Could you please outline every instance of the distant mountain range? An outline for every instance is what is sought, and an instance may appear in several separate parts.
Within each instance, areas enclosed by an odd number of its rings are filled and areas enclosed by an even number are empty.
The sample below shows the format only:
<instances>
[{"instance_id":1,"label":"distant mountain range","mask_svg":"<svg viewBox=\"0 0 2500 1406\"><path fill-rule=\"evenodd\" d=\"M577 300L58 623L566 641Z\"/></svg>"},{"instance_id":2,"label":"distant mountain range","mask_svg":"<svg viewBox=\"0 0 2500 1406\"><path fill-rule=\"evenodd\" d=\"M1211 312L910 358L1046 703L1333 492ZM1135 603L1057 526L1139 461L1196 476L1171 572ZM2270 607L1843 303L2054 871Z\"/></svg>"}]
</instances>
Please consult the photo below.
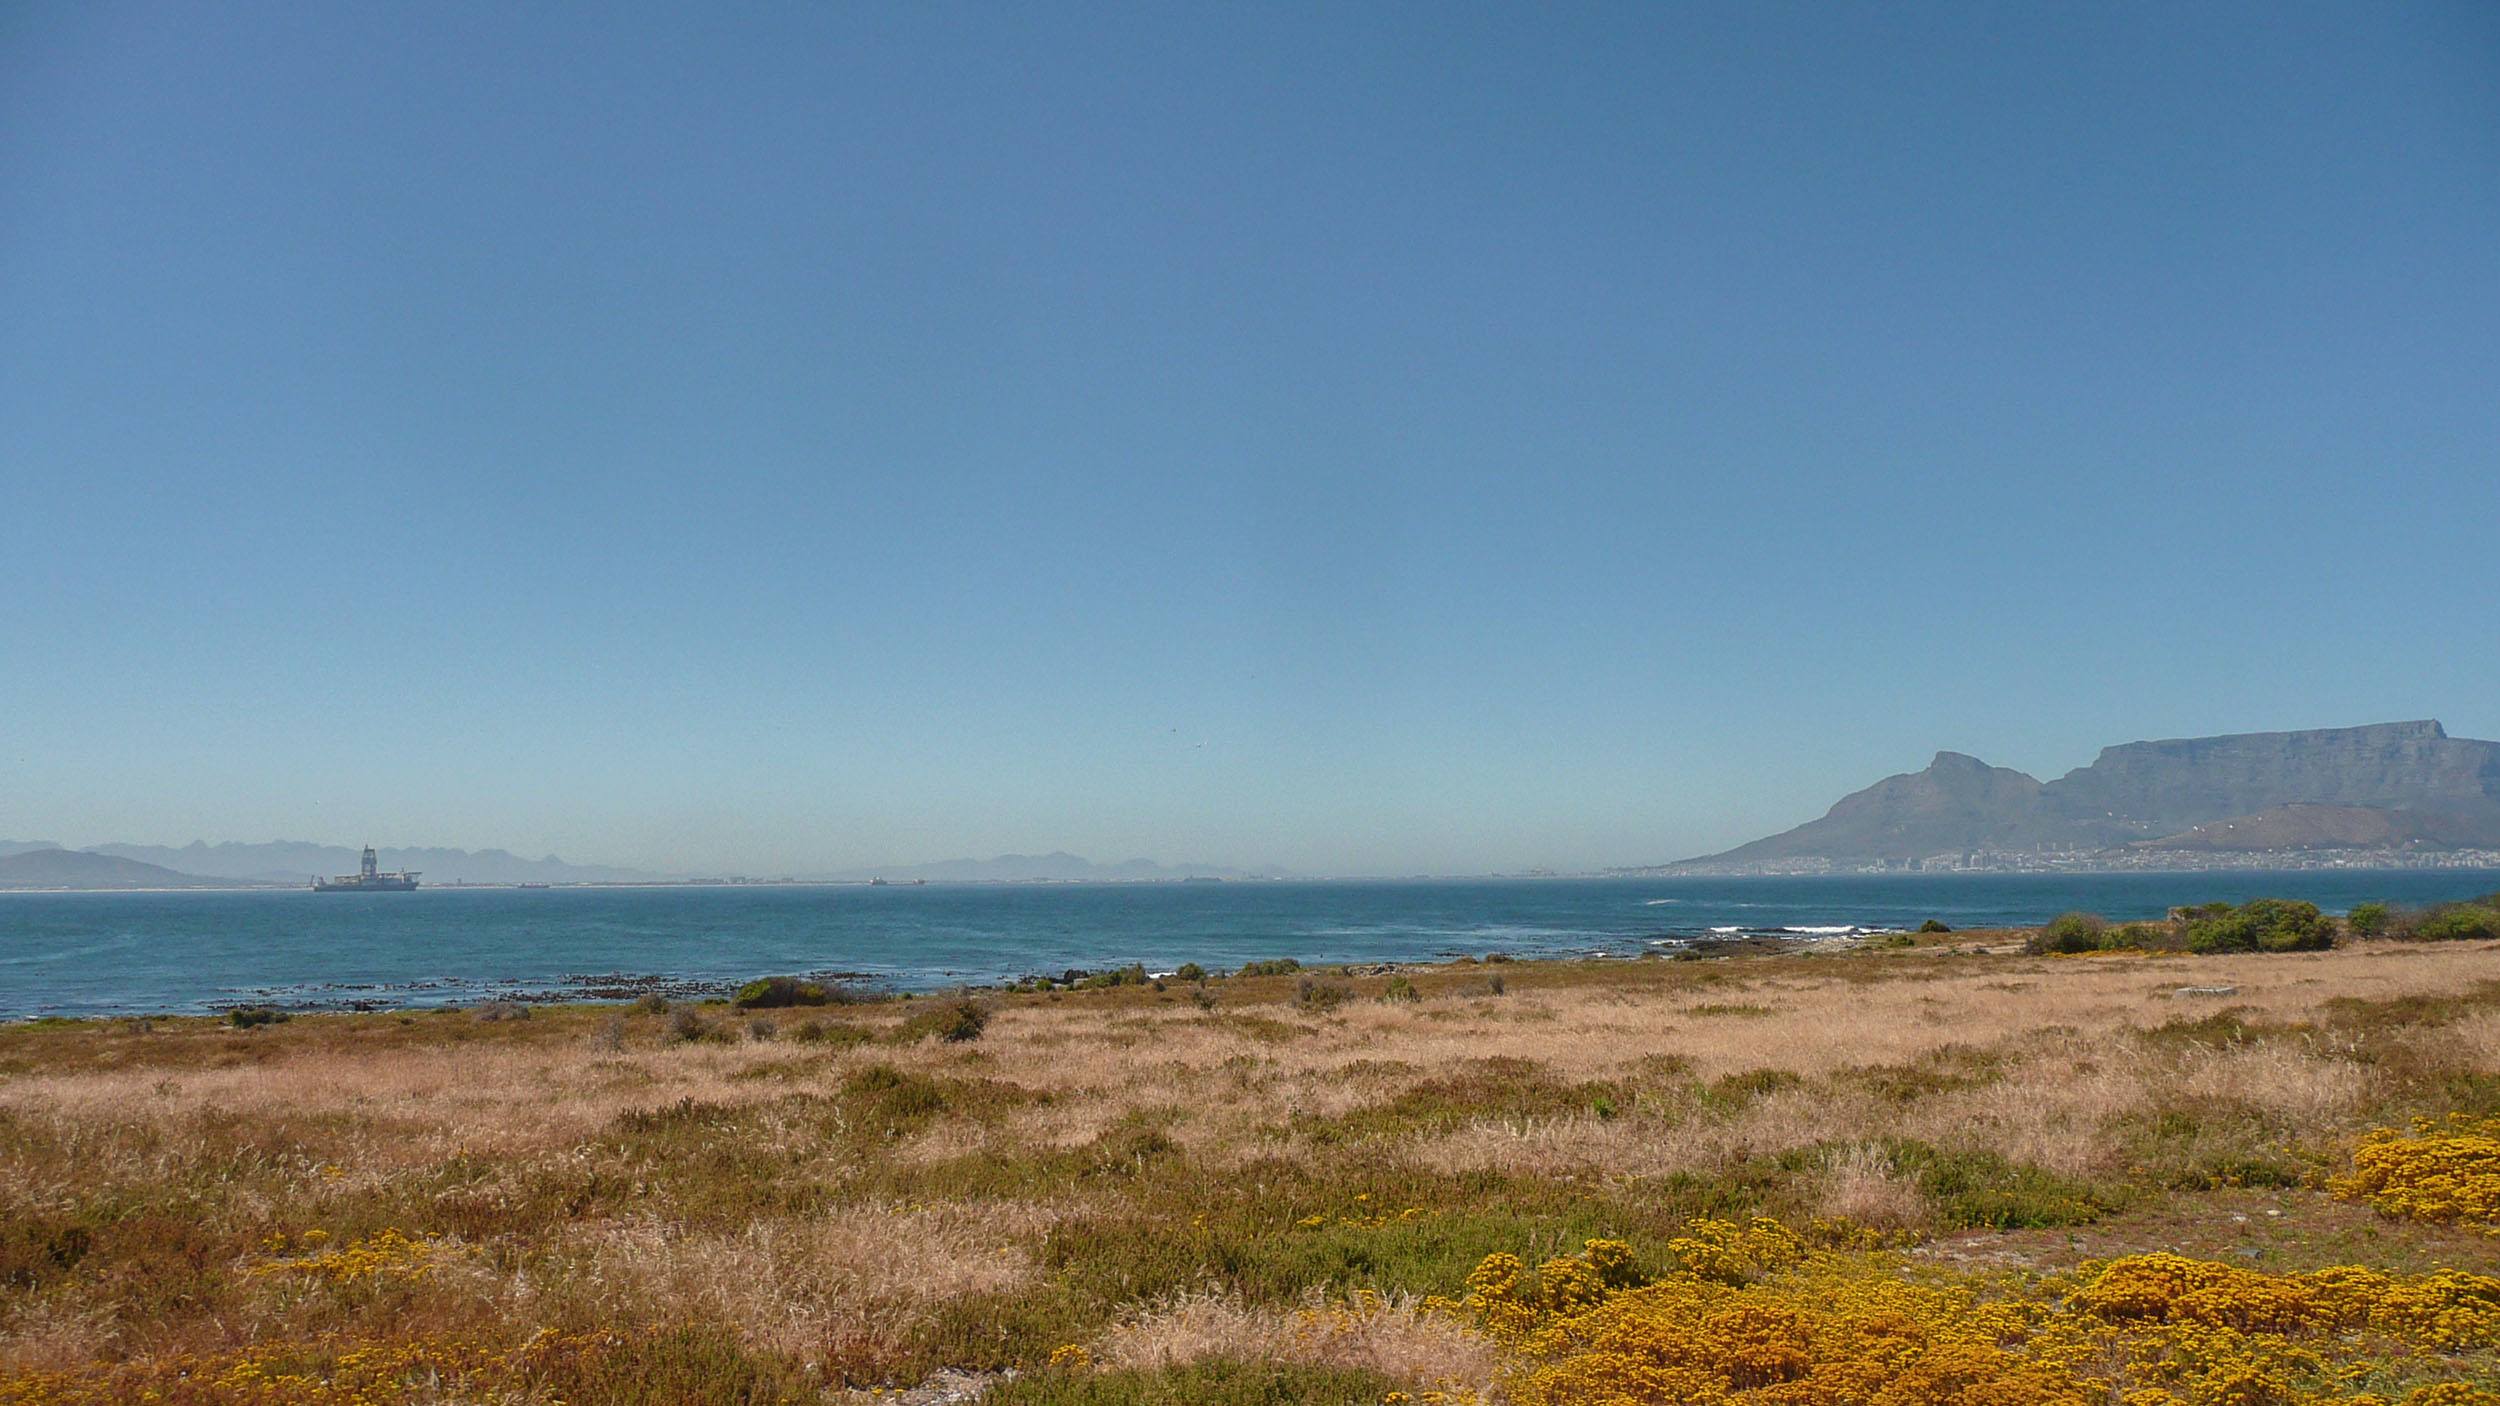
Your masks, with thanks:
<instances>
[{"instance_id":1,"label":"distant mountain range","mask_svg":"<svg viewBox=\"0 0 2500 1406\"><path fill-rule=\"evenodd\" d=\"M159 866L112 855L50 847L17 849L12 842L0 856L0 889L137 889L219 887L229 881L178 872Z\"/></svg>"},{"instance_id":2,"label":"distant mountain range","mask_svg":"<svg viewBox=\"0 0 2500 1406\"><path fill-rule=\"evenodd\" d=\"M209 844L197 841L180 848L119 843L95 845L82 852L136 861L195 878L253 883L303 884L314 876L355 872L360 851L345 846L289 841ZM473 851L445 848L381 848L381 868L422 870L426 883L526 883L637 882L662 877L641 871L604 866L570 864L552 855L531 861L500 849ZM62 847L44 841L0 841L0 856Z\"/></svg>"},{"instance_id":3,"label":"distant mountain range","mask_svg":"<svg viewBox=\"0 0 2500 1406\"><path fill-rule=\"evenodd\" d=\"M1665 869L1735 871L1917 863L1939 867L2018 866L2025 856L2099 854L2136 863L2151 855L2277 854L2337 850L2414 853L2500 848L2500 743L2449 737L2436 720L2355 727L2138 742L2105 748L2092 764L2047 782L1958 753L1941 751L1924 771L1894 775L1841 799L1820 819L1731 850L1670 865Z\"/></svg>"},{"instance_id":4,"label":"distant mountain range","mask_svg":"<svg viewBox=\"0 0 2500 1406\"><path fill-rule=\"evenodd\" d=\"M93 846L93 852L116 855L203 875L302 882L312 876L354 872L360 851L345 846L283 841L253 844L230 842L212 845L196 841L182 848L113 844ZM501 849L471 850L434 847L385 847L378 852L383 870L419 870L427 883L632 882L661 877L644 871L606 866L571 864L551 855L532 861Z\"/></svg>"},{"instance_id":5,"label":"distant mountain range","mask_svg":"<svg viewBox=\"0 0 2500 1406\"><path fill-rule=\"evenodd\" d=\"M27 874L60 875L93 874L97 883L50 877L16 884L0 873L0 887L173 887L230 884L304 884L312 877L354 872L360 859L357 849L306 842L196 842L180 847L110 843L75 852L50 841L0 840L0 865L13 857L50 855L22 866ZM1125 882L1254 877L1245 871L1204 864L1164 865L1144 858L1104 864L1063 852L854 869L818 877L830 880ZM625 868L571 864L552 855L531 861L503 849L380 848L380 868L420 870L425 884L592 883L654 882L678 877ZM115 869L79 863L85 859L110 859L131 868Z\"/></svg>"},{"instance_id":6,"label":"distant mountain range","mask_svg":"<svg viewBox=\"0 0 2500 1406\"><path fill-rule=\"evenodd\" d=\"M1253 878L1245 871L1204 864L1166 865L1140 858L1105 865L1063 851L1037 856L1010 854L984 860L967 858L926 863L844 871L827 877L848 880L883 878L891 880L972 881L1136 882L1196 878Z\"/></svg>"}]
</instances>

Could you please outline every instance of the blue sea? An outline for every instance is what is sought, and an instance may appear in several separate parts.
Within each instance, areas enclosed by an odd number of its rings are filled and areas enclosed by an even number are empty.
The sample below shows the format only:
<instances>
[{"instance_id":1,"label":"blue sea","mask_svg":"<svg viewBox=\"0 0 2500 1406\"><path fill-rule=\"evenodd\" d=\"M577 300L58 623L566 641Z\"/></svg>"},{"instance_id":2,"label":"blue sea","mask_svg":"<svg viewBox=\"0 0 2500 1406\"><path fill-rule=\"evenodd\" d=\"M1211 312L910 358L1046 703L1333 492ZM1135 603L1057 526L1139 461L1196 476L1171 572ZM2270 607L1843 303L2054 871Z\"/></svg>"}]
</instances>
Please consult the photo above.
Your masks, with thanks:
<instances>
[{"instance_id":1,"label":"blue sea","mask_svg":"<svg viewBox=\"0 0 2500 1406\"><path fill-rule=\"evenodd\" d=\"M1809 938L1914 926L1931 917L1961 928L2035 923L2072 908L2120 919L2158 917L2173 905L2269 895L2309 899L2334 912L2371 899L2418 905L2500 890L2500 871L2414 870L2068 875L1943 875L1058 885L799 886L513 890L436 888L401 894L315 894L308 891L0 894L0 1018L204 1012L255 1002L300 1009L427 1006L499 998L611 996L646 988L688 994L770 973L839 973L898 989L921 990L1139 963L1161 971L1191 960L1218 969L1281 955L1312 963L1430 961L1466 954L1635 956L1712 934L1787 933Z\"/></svg>"}]
</instances>

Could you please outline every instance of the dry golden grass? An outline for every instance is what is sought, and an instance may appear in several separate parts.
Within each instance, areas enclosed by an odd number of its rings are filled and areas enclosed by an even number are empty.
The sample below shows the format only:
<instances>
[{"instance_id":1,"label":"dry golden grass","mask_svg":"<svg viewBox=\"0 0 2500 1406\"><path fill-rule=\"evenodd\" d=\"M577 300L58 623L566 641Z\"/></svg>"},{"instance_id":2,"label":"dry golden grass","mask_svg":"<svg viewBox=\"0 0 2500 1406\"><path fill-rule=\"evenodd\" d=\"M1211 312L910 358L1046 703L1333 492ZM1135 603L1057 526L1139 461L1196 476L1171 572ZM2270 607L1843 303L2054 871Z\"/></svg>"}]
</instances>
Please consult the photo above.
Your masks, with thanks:
<instances>
[{"instance_id":1,"label":"dry golden grass","mask_svg":"<svg viewBox=\"0 0 2500 1406\"><path fill-rule=\"evenodd\" d=\"M487 1024L464 1014L320 1016L247 1031L195 1020L0 1031L0 1376L346 1334L527 1336L534 1329L700 1324L812 1383L910 1383L940 1368L1032 1366L1058 1344L1089 1341L1102 1361L1151 1369L1209 1359L1290 1361L1415 1384L1490 1381L1489 1348L1398 1296L1447 1291L1482 1252L1567 1253L1590 1233L1660 1234L1696 1210L1831 1216L1910 1235L1994 1223L2019 1225L2238 1182L2295 1188L2323 1176L2367 1127L2477 1097L2500 1106L2500 950L2488 944L2232 957L2035 958L1968 947L1709 962L1512 964L1497 996L1474 966L1409 972L1424 1000L1382 1001L1377 977L1332 1011L1304 1009L1291 978L1219 981L1212 1013L1180 989L999 997L977 1042L893 1042L919 1001L840 1011L864 1038L845 1044L774 1038L676 1042L663 1019L576 1008ZM320 1229L343 1244L390 1227L447 1247L433 1275L314 1290L266 1273L272 1239ZM1323 1306L1364 1288L1390 1296L1354 1315Z\"/></svg>"},{"instance_id":2,"label":"dry golden grass","mask_svg":"<svg viewBox=\"0 0 2500 1406\"><path fill-rule=\"evenodd\" d=\"M1913 1178L1902 1170L1888 1148L1872 1143L1853 1143L1831 1149L1824 1160L1815 1208L1821 1216L1885 1231L1898 1231L1924 1224L1932 1208Z\"/></svg>"},{"instance_id":3,"label":"dry golden grass","mask_svg":"<svg viewBox=\"0 0 2500 1406\"><path fill-rule=\"evenodd\" d=\"M1157 1305L1115 1325L1102 1337L1097 1359L1110 1366L1156 1369L1207 1361L1271 1361L1376 1372L1391 1379L1490 1394L1499 1363L1495 1345L1453 1317L1427 1314L1413 1298L1332 1304L1316 1296L1297 1308L1253 1307L1234 1297L1200 1294Z\"/></svg>"},{"instance_id":4,"label":"dry golden grass","mask_svg":"<svg viewBox=\"0 0 2500 1406\"><path fill-rule=\"evenodd\" d=\"M560 1253L577 1258L576 1274L600 1290L589 1303L600 1315L631 1319L655 1302L680 1304L692 1314L732 1325L748 1341L801 1356L838 1337L896 1337L930 1304L963 1296L1013 1291L1035 1273L1031 1245L1059 1218L1046 1208L1010 1202L921 1206L861 1205L819 1218L759 1219L735 1230L697 1231L652 1215L587 1228L565 1239Z\"/></svg>"}]
</instances>

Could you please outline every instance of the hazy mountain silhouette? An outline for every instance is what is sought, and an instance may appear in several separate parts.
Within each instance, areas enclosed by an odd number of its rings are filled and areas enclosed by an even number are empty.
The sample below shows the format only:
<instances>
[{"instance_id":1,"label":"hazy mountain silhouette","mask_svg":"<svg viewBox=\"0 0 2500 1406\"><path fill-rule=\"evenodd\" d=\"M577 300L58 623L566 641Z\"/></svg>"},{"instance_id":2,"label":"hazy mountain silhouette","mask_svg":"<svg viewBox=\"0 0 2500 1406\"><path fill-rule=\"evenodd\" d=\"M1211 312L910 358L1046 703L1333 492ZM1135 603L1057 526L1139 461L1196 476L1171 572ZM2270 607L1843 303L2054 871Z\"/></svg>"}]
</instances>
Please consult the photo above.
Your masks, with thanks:
<instances>
[{"instance_id":1,"label":"hazy mountain silhouette","mask_svg":"<svg viewBox=\"0 0 2500 1406\"><path fill-rule=\"evenodd\" d=\"M234 881L185 873L123 857L48 847L0 856L0 889L126 889L220 887Z\"/></svg>"},{"instance_id":2,"label":"hazy mountain silhouette","mask_svg":"<svg viewBox=\"0 0 2500 1406\"><path fill-rule=\"evenodd\" d=\"M2500 845L2500 743L2449 737L2436 720L2355 727L2136 742L2105 748L2095 762L2048 783L1953 752L1940 752L1924 771L1894 775L1841 799L1820 819L1734 849L1681 863L1697 867L1738 867L1796 860L1895 861L1961 853L2096 850L2135 846L2261 851L2326 848L2476 848Z\"/></svg>"},{"instance_id":3,"label":"hazy mountain silhouette","mask_svg":"<svg viewBox=\"0 0 2500 1406\"><path fill-rule=\"evenodd\" d=\"M1142 858L1102 865L1073 854L1055 852L1037 856L1010 854L984 860L967 858L918 864L854 869L830 876L834 878L949 881L1132 881L1252 877L1244 871L1208 864L1166 865Z\"/></svg>"},{"instance_id":4,"label":"hazy mountain silhouette","mask_svg":"<svg viewBox=\"0 0 2500 1406\"><path fill-rule=\"evenodd\" d=\"M313 876L354 872L358 864L359 848L296 841L195 843L180 848L114 843L89 847L93 853L113 855L195 874L261 881L303 883ZM425 883L629 882L660 877L647 872L607 866L570 864L553 855L532 861L497 848L476 851L433 847L381 847L379 854L381 868L421 870Z\"/></svg>"}]
</instances>

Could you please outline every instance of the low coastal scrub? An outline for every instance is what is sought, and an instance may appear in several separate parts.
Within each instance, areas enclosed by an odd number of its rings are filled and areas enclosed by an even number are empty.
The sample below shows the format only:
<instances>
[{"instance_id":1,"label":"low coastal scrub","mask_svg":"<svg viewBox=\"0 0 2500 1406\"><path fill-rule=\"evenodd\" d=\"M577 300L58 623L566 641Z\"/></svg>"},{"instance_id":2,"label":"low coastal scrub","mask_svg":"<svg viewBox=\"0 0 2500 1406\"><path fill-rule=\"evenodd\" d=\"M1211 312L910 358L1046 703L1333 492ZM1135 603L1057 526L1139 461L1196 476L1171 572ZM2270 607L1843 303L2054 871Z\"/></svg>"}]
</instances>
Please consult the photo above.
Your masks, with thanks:
<instances>
[{"instance_id":1,"label":"low coastal scrub","mask_svg":"<svg viewBox=\"0 0 2500 1406\"><path fill-rule=\"evenodd\" d=\"M2500 941L2500 893L2417 909L2399 909L2382 901L2356 905L2343 920L2346 930L2357 937L2414 942L2457 942Z\"/></svg>"},{"instance_id":2,"label":"low coastal scrub","mask_svg":"<svg viewBox=\"0 0 2500 1406\"><path fill-rule=\"evenodd\" d=\"M1122 1368L1097 1372L1080 1368L1041 1373L1004 1383L980 1398L984 1406L1303 1406L1321 1403L1403 1402L1394 1380L1365 1370L1268 1362L1210 1361L1163 1369Z\"/></svg>"},{"instance_id":3,"label":"low coastal scrub","mask_svg":"<svg viewBox=\"0 0 2500 1406\"><path fill-rule=\"evenodd\" d=\"M988 1403L1665 1401L2277 1406L2312 1402L2493 1406L2461 1384L2497 1379L2486 1284L2500 1275L2500 984L2490 943L2362 943L2305 957L2185 950L2184 917L2160 966L2011 953L2001 932L1757 957L1361 967L881 1000L829 1008L532 1005L530 1020L324 1013L246 1029L219 1019L34 1023L0 1029L0 1404L263 1406L735 1402L827 1406L915 1389Z\"/></svg>"},{"instance_id":4,"label":"low coastal scrub","mask_svg":"<svg viewBox=\"0 0 2500 1406\"><path fill-rule=\"evenodd\" d=\"M948 1043L964 1043L979 1039L988 1025L989 1014L984 1006L970 1000L948 1000L916 1012L904 1020L894 1033L895 1042L907 1044L932 1039Z\"/></svg>"},{"instance_id":5,"label":"low coastal scrub","mask_svg":"<svg viewBox=\"0 0 2500 1406\"><path fill-rule=\"evenodd\" d=\"M2185 912L2185 947L2196 953L2319 951L2332 947L2337 931L2335 922L2324 915L2316 904L2303 901L2260 898L2241 905L2213 904Z\"/></svg>"},{"instance_id":6,"label":"low coastal scrub","mask_svg":"<svg viewBox=\"0 0 2500 1406\"><path fill-rule=\"evenodd\" d=\"M2035 955L2076 955L2097 952L2183 952L2205 954L2319 951L2333 947L2339 925L2311 902L2261 898L2242 904L2215 903L2177 910L2168 921L2113 924L2096 914L2073 912L2059 915L2027 939L2026 950Z\"/></svg>"},{"instance_id":7,"label":"low coastal scrub","mask_svg":"<svg viewBox=\"0 0 2500 1406\"><path fill-rule=\"evenodd\" d=\"M2465 902L2438 905L2422 911L2392 915L2386 926L2386 935L2404 941L2435 942L2500 940L2500 893Z\"/></svg>"},{"instance_id":8,"label":"low coastal scrub","mask_svg":"<svg viewBox=\"0 0 2500 1406\"><path fill-rule=\"evenodd\" d=\"M741 1009L757 1009L824 1006L838 999L835 991L822 982L787 976L759 978L740 987L733 996L732 1004Z\"/></svg>"},{"instance_id":9,"label":"low coastal scrub","mask_svg":"<svg viewBox=\"0 0 2500 1406\"><path fill-rule=\"evenodd\" d=\"M2420 1120L2409 1131L2381 1128L2367 1134L2354 1154L2351 1174L2330 1184L2337 1195L2364 1203L2386 1215L2424 1221L2459 1224L2500 1237L2500 1117L2477 1118L2452 1113L2446 1120Z\"/></svg>"},{"instance_id":10,"label":"low coastal scrub","mask_svg":"<svg viewBox=\"0 0 2500 1406\"><path fill-rule=\"evenodd\" d=\"M2118 1257L2041 1279L1941 1270L1893 1254L1833 1245L1846 1234L1803 1235L1774 1220L1702 1222L1669 1244L1673 1267L1645 1275L1629 1244L1591 1239L1580 1254L1547 1260L1532 1275L1515 1255L1489 1256L1469 1277L1465 1299L1449 1306L1512 1353L1505 1384L1513 1406L1581 1406L1585 1403L1966 1403L1975 1406L2298 1406L2338 1402L2353 1406L2500 1406L2500 1396L2464 1384L2500 1365L2500 1279L2455 1271L2405 1277L2348 1265L2281 1275L2161 1252Z\"/></svg>"},{"instance_id":11,"label":"low coastal scrub","mask_svg":"<svg viewBox=\"0 0 2500 1406\"><path fill-rule=\"evenodd\" d=\"M1305 975L1298 980L1296 988L1296 1001L1303 1009L1323 1012L1333 1009L1354 997L1357 989L1348 982ZM1411 982L1407 990L1412 991Z\"/></svg>"}]
</instances>

